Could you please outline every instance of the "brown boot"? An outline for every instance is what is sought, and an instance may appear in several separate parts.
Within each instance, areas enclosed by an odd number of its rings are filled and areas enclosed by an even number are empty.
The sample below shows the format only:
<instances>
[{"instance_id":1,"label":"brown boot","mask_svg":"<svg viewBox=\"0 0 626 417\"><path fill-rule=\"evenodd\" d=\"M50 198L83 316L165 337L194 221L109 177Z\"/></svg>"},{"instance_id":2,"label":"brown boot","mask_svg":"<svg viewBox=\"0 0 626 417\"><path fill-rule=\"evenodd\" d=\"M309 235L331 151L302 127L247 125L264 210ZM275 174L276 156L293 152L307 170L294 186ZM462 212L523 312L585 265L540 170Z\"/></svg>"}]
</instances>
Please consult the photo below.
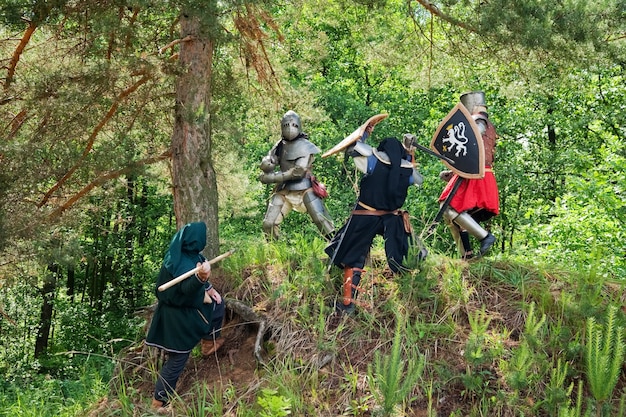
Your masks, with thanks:
<instances>
[{"instance_id":1,"label":"brown boot","mask_svg":"<svg viewBox=\"0 0 626 417\"><path fill-rule=\"evenodd\" d=\"M201 339L201 352L203 357L207 357L214 353L221 348L224 343L224 338L219 338L214 340L206 339Z\"/></svg>"},{"instance_id":2,"label":"brown boot","mask_svg":"<svg viewBox=\"0 0 626 417\"><path fill-rule=\"evenodd\" d=\"M163 401L158 400L153 398L152 401L151 408L156 414L161 415L166 415L170 413L170 411Z\"/></svg>"},{"instance_id":3,"label":"brown boot","mask_svg":"<svg viewBox=\"0 0 626 417\"><path fill-rule=\"evenodd\" d=\"M342 302L337 302L335 306L338 312L342 313L351 314L355 311L355 304L353 301L357 299L359 289L358 285L361 279L361 273L366 271L359 268L345 267L343 277L344 281L343 286L343 298Z\"/></svg>"}]
</instances>

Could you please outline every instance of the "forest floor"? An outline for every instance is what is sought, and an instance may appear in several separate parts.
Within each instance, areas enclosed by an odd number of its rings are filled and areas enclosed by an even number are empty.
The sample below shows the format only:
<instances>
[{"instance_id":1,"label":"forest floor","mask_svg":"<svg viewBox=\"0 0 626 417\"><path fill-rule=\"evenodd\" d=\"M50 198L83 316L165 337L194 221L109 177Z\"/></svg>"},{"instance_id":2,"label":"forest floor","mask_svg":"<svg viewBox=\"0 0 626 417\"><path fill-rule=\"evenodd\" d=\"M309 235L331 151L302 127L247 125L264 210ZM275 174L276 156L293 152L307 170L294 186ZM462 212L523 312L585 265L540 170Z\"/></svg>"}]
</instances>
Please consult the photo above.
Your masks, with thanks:
<instances>
[{"instance_id":1,"label":"forest floor","mask_svg":"<svg viewBox=\"0 0 626 417\"><path fill-rule=\"evenodd\" d=\"M229 288L229 278L213 273L212 282L227 299L243 300L269 322L262 343L261 357L287 362L286 357L298 364L305 364L302 369L315 369L320 382L314 392L310 392L309 371L302 371L302 395L318 409L314 416L336 416L351 415L368 417L373 415L373 401L368 384L368 367L372 364L375 352L381 348L388 351L390 345L389 330L363 329L368 325L359 314L349 315L332 314L324 319L325 332L331 334L339 341L329 351L310 331L294 325L293 312L279 302L271 302L265 299L268 290L262 291L261 286L272 285L272 273L266 271L262 279L255 279L252 271L240 288ZM224 416L238 416L237 407L253 409L261 389L271 384L271 379L284 377L276 373L277 363L261 364L257 357L259 325L229 309L227 301L227 311L222 332L225 342L219 351L207 358L200 356L198 347L194 350L178 383L177 391L182 401L173 401L170 416L187 416L191 414L186 407L199 401L198 384L203 384L210 401L211 395L222 395ZM475 283L474 301L457 310L449 309L446 314L454 314L454 334L436 339L425 339L420 351L426 350L429 363L443 364L451 376L446 382L438 381L435 395L427 395L428 386L417 387L418 393L400 416L414 417L462 415L459 410L467 410L468 396L466 387L458 376L464 374L467 365L462 354L472 330L468 317L471 311L483 309L509 330L504 344L511 347L516 345L524 323L519 307L520 295L506 286ZM88 417L102 417L120 414L113 411L121 406L115 392L121 390L127 395L129 385L133 386L133 416L149 416L155 373L160 364L155 349L139 346L127 353L123 363L127 363L111 384L111 395L92 410ZM393 278L389 270L379 269L369 284L373 287ZM424 305L423 310L431 310L433 319L443 321L436 313L438 306ZM486 375L493 379L499 379L497 368L485 368ZM379 292L378 296L385 297L389 294ZM279 280L280 270L274 279ZM386 339L378 338L384 334Z\"/></svg>"}]
</instances>

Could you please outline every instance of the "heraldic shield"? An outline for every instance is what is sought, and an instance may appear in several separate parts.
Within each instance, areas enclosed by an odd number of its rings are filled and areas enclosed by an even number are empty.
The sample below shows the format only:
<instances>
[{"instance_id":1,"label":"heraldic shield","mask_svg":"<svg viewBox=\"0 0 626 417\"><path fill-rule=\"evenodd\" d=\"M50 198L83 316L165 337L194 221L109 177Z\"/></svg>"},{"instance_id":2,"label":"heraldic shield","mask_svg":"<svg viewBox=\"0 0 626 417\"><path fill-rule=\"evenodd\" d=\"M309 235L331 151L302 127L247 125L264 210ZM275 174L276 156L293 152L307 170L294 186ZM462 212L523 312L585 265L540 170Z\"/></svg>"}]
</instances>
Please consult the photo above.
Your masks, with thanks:
<instances>
[{"instance_id":1,"label":"heraldic shield","mask_svg":"<svg viewBox=\"0 0 626 417\"><path fill-rule=\"evenodd\" d=\"M433 151L455 162L452 164L442 159L443 162L449 169L463 178L474 179L484 178L484 147L480 130L469 112L462 103L458 103L448 114L439 125L432 139L430 146Z\"/></svg>"}]
</instances>

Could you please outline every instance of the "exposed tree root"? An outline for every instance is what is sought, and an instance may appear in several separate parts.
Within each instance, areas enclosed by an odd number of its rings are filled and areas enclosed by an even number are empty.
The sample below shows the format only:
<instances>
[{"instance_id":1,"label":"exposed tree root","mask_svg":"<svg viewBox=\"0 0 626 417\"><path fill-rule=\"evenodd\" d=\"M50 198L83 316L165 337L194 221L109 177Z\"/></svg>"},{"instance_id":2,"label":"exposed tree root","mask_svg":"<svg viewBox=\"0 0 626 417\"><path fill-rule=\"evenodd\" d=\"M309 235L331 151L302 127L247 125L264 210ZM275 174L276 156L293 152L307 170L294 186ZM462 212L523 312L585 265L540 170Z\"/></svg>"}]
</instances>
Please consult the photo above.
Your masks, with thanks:
<instances>
[{"instance_id":1,"label":"exposed tree root","mask_svg":"<svg viewBox=\"0 0 626 417\"><path fill-rule=\"evenodd\" d=\"M254 356L259 364L264 365L265 363L261 355L261 346L267 327L267 320L265 316L253 310L253 308L238 300L231 298L225 298L224 300L226 309L235 313L248 323L258 323L258 327L254 349Z\"/></svg>"}]
</instances>

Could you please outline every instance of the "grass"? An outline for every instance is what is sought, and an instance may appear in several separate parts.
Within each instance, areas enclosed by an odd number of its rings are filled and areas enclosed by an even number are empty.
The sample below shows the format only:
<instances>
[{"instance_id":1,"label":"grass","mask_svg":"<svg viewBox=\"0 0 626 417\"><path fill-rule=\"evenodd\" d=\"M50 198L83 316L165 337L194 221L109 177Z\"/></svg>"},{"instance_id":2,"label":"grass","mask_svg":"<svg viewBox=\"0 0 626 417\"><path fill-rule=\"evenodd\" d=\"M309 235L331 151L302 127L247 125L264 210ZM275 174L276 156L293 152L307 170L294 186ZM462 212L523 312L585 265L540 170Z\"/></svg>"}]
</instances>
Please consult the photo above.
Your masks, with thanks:
<instances>
[{"instance_id":1,"label":"grass","mask_svg":"<svg viewBox=\"0 0 626 417\"><path fill-rule=\"evenodd\" d=\"M614 389L600 392L593 384L604 378L596 365L607 359L612 367L610 377L615 377L615 364L607 345L621 339L624 307L615 285L591 271L570 271L503 257L486 258L469 263L434 253L416 270L394 276L387 270L382 249L376 246L361 285L368 290L358 299L365 304L352 316L334 316L332 306L340 292L334 267L328 274L321 240L296 236L269 244L245 243L221 265L226 295L241 300L267 316L270 330L264 340L266 364L249 371L241 381L229 380L240 364L229 362L226 352L221 357L219 374L208 370L200 358L188 370L187 383L174 405L178 415L198 416L209 415L241 416L268 415L369 416L379 415L432 416L588 415L623 415L624 401L621 391L626 378L618 373ZM5 415L42 417L84 415L91 417L118 415L150 415L148 403L156 368L146 361L143 372L133 372L126 366L111 390L89 370L85 370L79 386L64 397L58 383L36 380L37 389L4 389L0 393L0 404ZM611 310L606 326L598 325ZM236 328L244 335L245 323Z\"/></svg>"},{"instance_id":2,"label":"grass","mask_svg":"<svg viewBox=\"0 0 626 417\"><path fill-rule=\"evenodd\" d=\"M85 367L77 380L60 380L42 376L32 381L30 387L18 387L14 385L0 391L0 415L14 417L63 417L82 416L103 398L107 396L109 388L108 382L102 379L97 369Z\"/></svg>"}]
</instances>

